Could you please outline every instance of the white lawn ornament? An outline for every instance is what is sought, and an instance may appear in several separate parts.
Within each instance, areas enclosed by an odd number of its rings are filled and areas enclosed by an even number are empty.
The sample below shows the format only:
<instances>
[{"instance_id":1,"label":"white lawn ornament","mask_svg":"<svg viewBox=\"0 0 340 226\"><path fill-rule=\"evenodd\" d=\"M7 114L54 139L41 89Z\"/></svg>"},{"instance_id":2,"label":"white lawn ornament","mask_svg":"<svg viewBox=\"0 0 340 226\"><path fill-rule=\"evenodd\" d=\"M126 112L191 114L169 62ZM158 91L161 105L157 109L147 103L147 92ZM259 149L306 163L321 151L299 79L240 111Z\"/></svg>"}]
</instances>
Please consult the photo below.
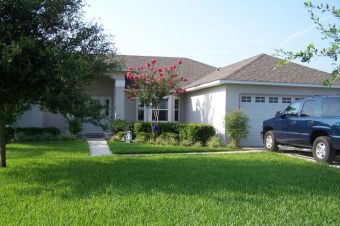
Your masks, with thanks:
<instances>
[{"instance_id":1,"label":"white lawn ornament","mask_svg":"<svg viewBox=\"0 0 340 226\"><path fill-rule=\"evenodd\" d=\"M126 137L125 141L127 142L125 143L131 143L132 139L132 135L131 131L128 131Z\"/></svg>"}]
</instances>

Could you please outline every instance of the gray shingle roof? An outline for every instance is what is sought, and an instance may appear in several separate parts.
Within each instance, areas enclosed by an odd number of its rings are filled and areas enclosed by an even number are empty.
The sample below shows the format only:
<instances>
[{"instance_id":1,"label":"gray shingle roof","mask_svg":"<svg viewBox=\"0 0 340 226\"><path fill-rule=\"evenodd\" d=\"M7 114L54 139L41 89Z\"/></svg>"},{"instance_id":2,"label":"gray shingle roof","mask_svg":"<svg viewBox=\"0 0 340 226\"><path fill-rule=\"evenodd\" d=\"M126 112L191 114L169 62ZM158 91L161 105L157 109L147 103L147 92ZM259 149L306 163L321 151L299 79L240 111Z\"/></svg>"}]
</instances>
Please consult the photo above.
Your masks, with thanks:
<instances>
[{"instance_id":1,"label":"gray shingle roof","mask_svg":"<svg viewBox=\"0 0 340 226\"><path fill-rule=\"evenodd\" d=\"M180 76L186 77L188 80L188 84L189 84L212 72L216 70L216 68L212 66L196 61L186 58L167 57L151 56L147 56L125 55L120 55L116 57L123 62L126 67L136 67L141 65L145 65L148 61L149 62L153 59L157 59L157 64L161 66L167 66L175 63L178 59L182 59L182 64L179 68L178 72Z\"/></svg>"},{"instance_id":2,"label":"gray shingle roof","mask_svg":"<svg viewBox=\"0 0 340 226\"><path fill-rule=\"evenodd\" d=\"M322 85L324 80L330 78L330 74L325 72L314 69L294 63L289 63L281 67L274 69L280 59L275 57L264 54L258 55L222 68L218 71L215 71L197 80L186 86L186 88L189 88L201 85L207 83L219 80L247 81L252 82L262 82L285 83L303 84ZM340 81L336 81L333 85L339 85Z\"/></svg>"}]
</instances>

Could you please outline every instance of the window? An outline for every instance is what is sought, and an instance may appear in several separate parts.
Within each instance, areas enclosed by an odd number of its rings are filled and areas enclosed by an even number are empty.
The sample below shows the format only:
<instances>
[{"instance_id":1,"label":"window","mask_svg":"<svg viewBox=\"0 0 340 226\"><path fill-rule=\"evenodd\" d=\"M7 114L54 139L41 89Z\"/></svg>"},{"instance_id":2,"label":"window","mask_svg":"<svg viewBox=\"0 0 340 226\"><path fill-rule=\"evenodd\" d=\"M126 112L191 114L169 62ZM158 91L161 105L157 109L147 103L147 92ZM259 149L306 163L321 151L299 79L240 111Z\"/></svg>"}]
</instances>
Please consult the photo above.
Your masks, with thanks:
<instances>
[{"instance_id":1,"label":"window","mask_svg":"<svg viewBox=\"0 0 340 226\"><path fill-rule=\"evenodd\" d=\"M256 103L265 103L265 97L256 97L255 100Z\"/></svg>"},{"instance_id":2,"label":"window","mask_svg":"<svg viewBox=\"0 0 340 226\"><path fill-rule=\"evenodd\" d=\"M290 97L282 97L282 103L291 103L292 102Z\"/></svg>"},{"instance_id":3,"label":"window","mask_svg":"<svg viewBox=\"0 0 340 226\"><path fill-rule=\"evenodd\" d=\"M179 120L179 100L180 99L176 98L174 100L174 121L178 122Z\"/></svg>"},{"instance_id":4,"label":"window","mask_svg":"<svg viewBox=\"0 0 340 226\"><path fill-rule=\"evenodd\" d=\"M159 108L159 121L168 121L168 99L165 99L160 103ZM152 117L154 121L155 119L154 112L155 110L152 111Z\"/></svg>"},{"instance_id":5,"label":"window","mask_svg":"<svg viewBox=\"0 0 340 226\"><path fill-rule=\"evenodd\" d=\"M140 105L138 105L137 115L138 119L138 121L144 121L144 106Z\"/></svg>"},{"instance_id":6,"label":"window","mask_svg":"<svg viewBox=\"0 0 340 226\"><path fill-rule=\"evenodd\" d=\"M110 115L110 99L105 99L104 109L105 111L105 116L109 117Z\"/></svg>"},{"instance_id":7,"label":"window","mask_svg":"<svg viewBox=\"0 0 340 226\"><path fill-rule=\"evenodd\" d=\"M278 97L269 97L269 103L278 103Z\"/></svg>"},{"instance_id":8,"label":"window","mask_svg":"<svg viewBox=\"0 0 340 226\"><path fill-rule=\"evenodd\" d=\"M296 101L303 100L305 98L300 97L296 97L295 100Z\"/></svg>"},{"instance_id":9,"label":"window","mask_svg":"<svg viewBox=\"0 0 340 226\"><path fill-rule=\"evenodd\" d=\"M251 102L251 98L252 100L251 96L242 96L241 98L241 102Z\"/></svg>"},{"instance_id":10,"label":"window","mask_svg":"<svg viewBox=\"0 0 340 226\"><path fill-rule=\"evenodd\" d=\"M287 116L296 117L299 115L299 112L301 108L301 104L303 103L300 102L296 102L290 105L286 108L285 113Z\"/></svg>"},{"instance_id":11,"label":"window","mask_svg":"<svg viewBox=\"0 0 340 226\"><path fill-rule=\"evenodd\" d=\"M329 98L325 98L322 102L321 111L322 109L322 115L324 116L328 116L330 117L335 116L339 117L340 115L340 97L327 97Z\"/></svg>"},{"instance_id":12,"label":"window","mask_svg":"<svg viewBox=\"0 0 340 226\"><path fill-rule=\"evenodd\" d=\"M301 116L312 116L310 117L316 116L316 101L306 101L303 107L301 114Z\"/></svg>"}]
</instances>

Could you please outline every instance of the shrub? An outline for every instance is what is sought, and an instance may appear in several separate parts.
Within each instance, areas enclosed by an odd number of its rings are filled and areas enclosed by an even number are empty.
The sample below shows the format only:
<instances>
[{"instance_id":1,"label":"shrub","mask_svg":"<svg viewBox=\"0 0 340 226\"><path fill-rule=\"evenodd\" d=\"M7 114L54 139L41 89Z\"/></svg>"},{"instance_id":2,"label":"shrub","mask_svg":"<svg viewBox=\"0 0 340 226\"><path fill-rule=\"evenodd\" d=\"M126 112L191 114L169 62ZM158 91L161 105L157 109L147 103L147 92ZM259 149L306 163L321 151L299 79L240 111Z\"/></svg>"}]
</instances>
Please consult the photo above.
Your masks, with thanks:
<instances>
[{"instance_id":1,"label":"shrub","mask_svg":"<svg viewBox=\"0 0 340 226\"><path fill-rule=\"evenodd\" d=\"M122 139L126 134L127 136L127 132L126 132L118 131L120 132L116 132L111 138L112 141L122 141Z\"/></svg>"},{"instance_id":2,"label":"shrub","mask_svg":"<svg viewBox=\"0 0 340 226\"><path fill-rule=\"evenodd\" d=\"M15 128L15 133L23 133L27 135L36 135L46 133L54 135L58 135L60 134L60 130L54 127L47 127L43 128L35 127L29 127L21 128L17 127L19 128Z\"/></svg>"},{"instance_id":3,"label":"shrub","mask_svg":"<svg viewBox=\"0 0 340 226\"><path fill-rule=\"evenodd\" d=\"M148 122L135 122L134 125L133 131L136 135L143 132L146 133L151 133L151 124Z\"/></svg>"},{"instance_id":4,"label":"shrub","mask_svg":"<svg viewBox=\"0 0 340 226\"><path fill-rule=\"evenodd\" d=\"M156 142L157 144L166 145L178 145L178 135L175 133L164 132L162 133L157 137Z\"/></svg>"},{"instance_id":5,"label":"shrub","mask_svg":"<svg viewBox=\"0 0 340 226\"><path fill-rule=\"evenodd\" d=\"M136 136L135 141L139 143L145 143L150 142L151 137L152 137L151 133L139 132L141 133L137 133Z\"/></svg>"},{"instance_id":6,"label":"shrub","mask_svg":"<svg viewBox=\"0 0 340 226\"><path fill-rule=\"evenodd\" d=\"M44 141L56 141L67 140L71 140L75 139L71 137L72 136L62 135L63 134L56 135L49 133L44 133L29 135L25 133L21 132L19 132L14 135L13 141L18 142L25 142Z\"/></svg>"},{"instance_id":7,"label":"shrub","mask_svg":"<svg viewBox=\"0 0 340 226\"><path fill-rule=\"evenodd\" d=\"M179 130L179 136L181 141L186 140L189 142L193 143L200 142L202 146L206 145L206 144L209 139L210 138L215 135L215 130L213 126L204 124L192 123L187 123L185 124L181 124Z\"/></svg>"},{"instance_id":8,"label":"shrub","mask_svg":"<svg viewBox=\"0 0 340 226\"><path fill-rule=\"evenodd\" d=\"M207 143L207 146L212 148L216 148L222 146L222 144L221 140L218 136L214 136L210 138Z\"/></svg>"},{"instance_id":9,"label":"shrub","mask_svg":"<svg viewBox=\"0 0 340 226\"><path fill-rule=\"evenodd\" d=\"M68 129L70 133L74 136L76 136L82 131L81 122L79 119L72 119L74 120L69 120L68 123Z\"/></svg>"},{"instance_id":10,"label":"shrub","mask_svg":"<svg viewBox=\"0 0 340 226\"><path fill-rule=\"evenodd\" d=\"M192 146L193 144L193 142L189 140L180 140L180 145L183 146Z\"/></svg>"},{"instance_id":11,"label":"shrub","mask_svg":"<svg viewBox=\"0 0 340 226\"><path fill-rule=\"evenodd\" d=\"M246 114L239 110L235 110L231 112L225 117L225 127L227 131L227 133L231 140L231 145L237 147L239 147L241 138L246 138L248 131L249 126L248 123L249 119Z\"/></svg>"},{"instance_id":12,"label":"shrub","mask_svg":"<svg viewBox=\"0 0 340 226\"><path fill-rule=\"evenodd\" d=\"M112 128L112 133L123 132L127 130L130 125L128 121L127 120L117 119L112 122L111 130Z\"/></svg>"},{"instance_id":13,"label":"shrub","mask_svg":"<svg viewBox=\"0 0 340 226\"><path fill-rule=\"evenodd\" d=\"M158 123L160 130L158 134L160 135L161 133L165 132L169 133L173 133L178 134L179 132L179 123ZM151 133L151 123L149 122L135 122L134 124L133 131L136 135L137 134L141 132Z\"/></svg>"},{"instance_id":14,"label":"shrub","mask_svg":"<svg viewBox=\"0 0 340 226\"><path fill-rule=\"evenodd\" d=\"M205 124L193 123L159 123L160 130L158 134L160 137L164 133L169 133L176 134L181 143L187 146L191 145L199 141L201 145L205 145L209 138L215 135L215 130L213 126ZM134 122L133 132L137 137L139 133L151 133L151 122Z\"/></svg>"}]
</instances>

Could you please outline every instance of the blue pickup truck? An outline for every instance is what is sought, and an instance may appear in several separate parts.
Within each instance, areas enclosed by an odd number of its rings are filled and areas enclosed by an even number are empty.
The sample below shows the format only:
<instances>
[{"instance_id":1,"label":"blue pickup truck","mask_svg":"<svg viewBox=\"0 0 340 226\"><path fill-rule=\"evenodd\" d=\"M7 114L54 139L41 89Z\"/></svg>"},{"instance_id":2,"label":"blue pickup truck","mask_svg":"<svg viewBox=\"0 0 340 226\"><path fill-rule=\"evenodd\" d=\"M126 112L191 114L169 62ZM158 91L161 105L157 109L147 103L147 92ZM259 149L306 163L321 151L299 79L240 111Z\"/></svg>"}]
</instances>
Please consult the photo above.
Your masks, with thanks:
<instances>
[{"instance_id":1,"label":"blue pickup truck","mask_svg":"<svg viewBox=\"0 0 340 226\"><path fill-rule=\"evenodd\" d=\"M278 145L284 145L305 148L311 148L315 159L322 162L330 163L334 160L337 151L340 151L340 96L315 96L298 101L291 104L282 112L277 112L275 117L263 122L263 126L262 135L265 148L270 151L278 151Z\"/></svg>"}]
</instances>

